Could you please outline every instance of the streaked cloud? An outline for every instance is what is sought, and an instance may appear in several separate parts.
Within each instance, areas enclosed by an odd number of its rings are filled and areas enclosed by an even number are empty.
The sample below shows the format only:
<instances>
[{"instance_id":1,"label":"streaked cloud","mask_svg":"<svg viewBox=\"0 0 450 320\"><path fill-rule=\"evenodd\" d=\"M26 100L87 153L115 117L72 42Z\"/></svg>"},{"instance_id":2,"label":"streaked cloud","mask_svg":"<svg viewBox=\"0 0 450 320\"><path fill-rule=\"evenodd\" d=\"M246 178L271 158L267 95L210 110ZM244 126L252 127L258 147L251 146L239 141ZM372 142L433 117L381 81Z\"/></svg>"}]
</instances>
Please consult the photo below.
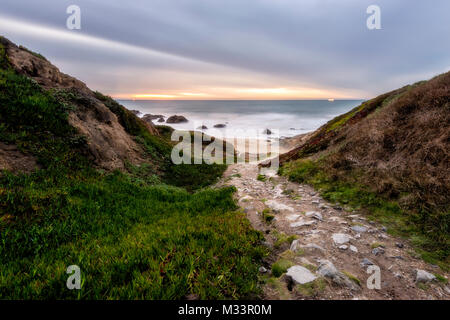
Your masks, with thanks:
<instances>
[{"instance_id":1,"label":"streaked cloud","mask_svg":"<svg viewBox=\"0 0 450 320\"><path fill-rule=\"evenodd\" d=\"M450 41L445 41L450 33L450 23L447 16L450 9L450 1L437 0L432 3L404 0L377 0L382 12L382 30L370 31L365 27L366 9L374 1L358 0L337 1L319 0L241 0L213 1L208 0L94 1L81 0L76 2L82 9L82 30L70 31L65 28L66 8L73 2L64 0L43 0L36 2L21 0L3 0L0 12L0 33L17 42L45 55L65 72L80 78L93 88L121 98L147 95L162 98L192 99L255 98L267 99L324 98L351 98L368 97L446 71L450 68Z\"/></svg>"}]
</instances>

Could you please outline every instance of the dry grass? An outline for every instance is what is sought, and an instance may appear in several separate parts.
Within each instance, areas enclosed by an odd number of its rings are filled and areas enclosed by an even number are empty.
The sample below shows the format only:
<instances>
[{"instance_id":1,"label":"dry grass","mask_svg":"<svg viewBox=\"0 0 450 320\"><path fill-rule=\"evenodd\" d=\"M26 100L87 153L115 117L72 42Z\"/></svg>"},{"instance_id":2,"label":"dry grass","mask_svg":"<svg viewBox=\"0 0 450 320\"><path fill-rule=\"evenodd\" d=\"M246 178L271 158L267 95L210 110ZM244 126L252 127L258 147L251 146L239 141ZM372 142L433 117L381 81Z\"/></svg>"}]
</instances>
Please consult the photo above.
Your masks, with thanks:
<instances>
[{"instance_id":1,"label":"dry grass","mask_svg":"<svg viewBox=\"0 0 450 320\"><path fill-rule=\"evenodd\" d=\"M432 79L393 91L366 102L348 113L334 119L322 127L307 141L293 152L281 158L281 162L302 158L321 159L321 165L328 175L339 181L354 182L366 186L372 191L386 199L396 201L404 211L409 213L425 233L435 233L439 241L448 241L449 229L450 193L450 71Z\"/></svg>"},{"instance_id":2,"label":"dry grass","mask_svg":"<svg viewBox=\"0 0 450 320\"><path fill-rule=\"evenodd\" d=\"M327 161L339 176L352 169L361 169L365 174L360 178L364 184L372 186L378 193L385 194L392 198L398 198L403 206L418 211L441 211L448 210L450 190L449 166L450 158L450 73L446 73L431 80L409 88L396 99L388 103L376 113L353 125L348 126L339 133L340 137L345 137L345 141L329 156ZM329 148L333 148L334 143L339 137L330 143Z\"/></svg>"}]
</instances>

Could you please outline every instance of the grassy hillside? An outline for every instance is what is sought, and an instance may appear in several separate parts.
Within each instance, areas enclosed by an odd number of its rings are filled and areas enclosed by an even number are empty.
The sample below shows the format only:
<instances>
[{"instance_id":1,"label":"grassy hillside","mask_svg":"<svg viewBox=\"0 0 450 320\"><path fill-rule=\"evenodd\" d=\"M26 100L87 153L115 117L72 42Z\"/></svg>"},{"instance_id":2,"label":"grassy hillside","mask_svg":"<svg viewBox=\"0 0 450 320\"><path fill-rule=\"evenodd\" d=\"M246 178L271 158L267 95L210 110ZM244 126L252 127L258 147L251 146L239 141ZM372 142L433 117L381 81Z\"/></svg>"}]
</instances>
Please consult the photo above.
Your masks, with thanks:
<instances>
[{"instance_id":1,"label":"grassy hillside","mask_svg":"<svg viewBox=\"0 0 450 320\"><path fill-rule=\"evenodd\" d=\"M193 165L175 166L169 161L171 143L160 136L152 135L141 121L112 99L97 93L97 97L114 113L125 130L145 151L145 163L138 165L127 164L126 170L112 172L98 169L93 163L87 147L87 139L69 124L68 115L84 101L77 101L76 91L45 90L33 80L19 73L11 66L5 48L0 44L0 142L17 147L23 155L34 157L39 167L29 173L2 171L0 175L0 298L37 299L51 298L138 299L180 299L189 295L204 298L251 298L257 294L257 261L265 254L260 244L262 236L253 230L232 199L233 189L204 189L224 172L225 166L213 165ZM82 269L82 290L71 290L66 289L66 268L74 263Z\"/></svg>"},{"instance_id":2,"label":"grassy hillside","mask_svg":"<svg viewBox=\"0 0 450 320\"><path fill-rule=\"evenodd\" d=\"M318 130L303 144L293 151L281 157L282 167L280 171L294 181L309 183L320 189L326 198L364 211L372 218L383 222L391 233L400 234L410 239L418 247L417 251L428 261L439 264L447 269L449 265L450 231L450 174L450 71L427 81L423 81L379 96L362 104L349 112L332 120Z\"/></svg>"}]
</instances>

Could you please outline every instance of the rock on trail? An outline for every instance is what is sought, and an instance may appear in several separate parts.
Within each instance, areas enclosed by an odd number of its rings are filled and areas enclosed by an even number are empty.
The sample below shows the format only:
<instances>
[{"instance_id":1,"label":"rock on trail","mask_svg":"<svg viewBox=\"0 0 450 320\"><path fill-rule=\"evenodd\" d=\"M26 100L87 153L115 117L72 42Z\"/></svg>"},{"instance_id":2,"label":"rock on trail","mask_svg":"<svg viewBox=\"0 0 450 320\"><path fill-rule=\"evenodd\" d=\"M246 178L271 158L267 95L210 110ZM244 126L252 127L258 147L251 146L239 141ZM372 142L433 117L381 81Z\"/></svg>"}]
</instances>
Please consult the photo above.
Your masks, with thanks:
<instances>
[{"instance_id":1,"label":"rock on trail","mask_svg":"<svg viewBox=\"0 0 450 320\"><path fill-rule=\"evenodd\" d=\"M334 233L332 236L332 238L335 244L337 245L341 245L349 242L350 240L350 236L347 235L342 233Z\"/></svg>"},{"instance_id":2,"label":"rock on trail","mask_svg":"<svg viewBox=\"0 0 450 320\"><path fill-rule=\"evenodd\" d=\"M294 265L296 266L290 267L287 271L286 276L290 278L294 283L299 284L305 284L314 281L317 277L309 270L299 265Z\"/></svg>"},{"instance_id":3,"label":"rock on trail","mask_svg":"<svg viewBox=\"0 0 450 320\"><path fill-rule=\"evenodd\" d=\"M266 201L266 205L270 208L275 211L287 211L292 212L295 210L291 207L286 205L275 200L268 200L270 201Z\"/></svg>"}]
</instances>

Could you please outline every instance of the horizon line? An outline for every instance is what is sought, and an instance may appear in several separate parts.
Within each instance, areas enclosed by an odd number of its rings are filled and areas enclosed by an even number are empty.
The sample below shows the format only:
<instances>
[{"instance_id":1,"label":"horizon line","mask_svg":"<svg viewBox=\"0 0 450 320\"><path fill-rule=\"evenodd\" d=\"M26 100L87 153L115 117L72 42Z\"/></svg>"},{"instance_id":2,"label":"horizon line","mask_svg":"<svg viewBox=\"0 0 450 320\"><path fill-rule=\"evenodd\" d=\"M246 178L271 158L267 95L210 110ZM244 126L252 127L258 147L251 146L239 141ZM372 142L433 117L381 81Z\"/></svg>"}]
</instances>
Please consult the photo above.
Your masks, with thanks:
<instances>
[{"instance_id":1,"label":"horizon line","mask_svg":"<svg viewBox=\"0 0 450 320\"><path fill-rule=\"evenodd\" d=\"M323 101L334 102L330 101L326 98L317 99L315 98L293 99L239 99L233 98L211 99L157 99L143 99L123 98L119 98L111 97L116 100L127 101ZM348 101L352 100L356 101L361 100L366 100L369 98L340 98L338 99L334 99L334 101Z\"/></svg>"}]
</instances>

